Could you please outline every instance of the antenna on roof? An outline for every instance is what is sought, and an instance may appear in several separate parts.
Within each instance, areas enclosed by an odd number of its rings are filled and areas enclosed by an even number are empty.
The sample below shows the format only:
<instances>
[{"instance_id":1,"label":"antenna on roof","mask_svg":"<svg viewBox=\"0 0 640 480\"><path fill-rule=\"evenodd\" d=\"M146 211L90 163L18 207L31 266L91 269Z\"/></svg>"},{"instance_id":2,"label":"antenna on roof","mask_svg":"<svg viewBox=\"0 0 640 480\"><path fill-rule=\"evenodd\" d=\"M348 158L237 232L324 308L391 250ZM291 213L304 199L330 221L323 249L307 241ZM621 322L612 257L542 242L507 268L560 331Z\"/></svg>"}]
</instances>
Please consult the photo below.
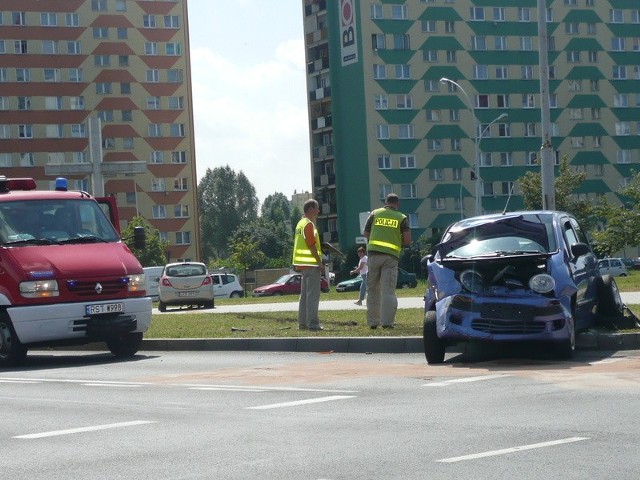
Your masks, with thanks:
<instances>
[{"instance_id":1,"label":"antenna on roof","mask_svg":"<svg viewBox=\"0 0 640 480\"><path fill-rule=\"evenodd\" d=\"M513 190L515 185L515 183L513 183L510 189L508 197L503 211L502 210L502 215L506 215L505 214L507 210L508 204L512 195Z\"/></svg>"}]
</instances>

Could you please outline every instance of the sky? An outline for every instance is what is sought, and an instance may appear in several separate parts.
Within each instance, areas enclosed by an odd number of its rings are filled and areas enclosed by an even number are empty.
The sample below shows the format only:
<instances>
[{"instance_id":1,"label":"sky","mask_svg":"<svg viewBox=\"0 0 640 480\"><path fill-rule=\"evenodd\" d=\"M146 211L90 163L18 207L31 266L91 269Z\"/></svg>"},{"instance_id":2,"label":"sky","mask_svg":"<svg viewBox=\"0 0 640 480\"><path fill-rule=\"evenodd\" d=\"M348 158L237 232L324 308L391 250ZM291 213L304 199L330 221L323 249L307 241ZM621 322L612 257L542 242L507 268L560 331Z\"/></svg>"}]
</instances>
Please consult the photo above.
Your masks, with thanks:
<instances>
[{"instance_id":1,"label":"sky","mask_svg":"<svg viewBox=\"0 0 640 480\"><path fill-rule=\"evenodd\" d=\"M255 188L261 203L268 195L279 192L290 198L292 194L311 190L308 123L303 32L302 0L188 0L188 5L197 170L198 182L202 179L208 169L229 165L237 174L242 171Z\"/></svg>"}]
</instances>

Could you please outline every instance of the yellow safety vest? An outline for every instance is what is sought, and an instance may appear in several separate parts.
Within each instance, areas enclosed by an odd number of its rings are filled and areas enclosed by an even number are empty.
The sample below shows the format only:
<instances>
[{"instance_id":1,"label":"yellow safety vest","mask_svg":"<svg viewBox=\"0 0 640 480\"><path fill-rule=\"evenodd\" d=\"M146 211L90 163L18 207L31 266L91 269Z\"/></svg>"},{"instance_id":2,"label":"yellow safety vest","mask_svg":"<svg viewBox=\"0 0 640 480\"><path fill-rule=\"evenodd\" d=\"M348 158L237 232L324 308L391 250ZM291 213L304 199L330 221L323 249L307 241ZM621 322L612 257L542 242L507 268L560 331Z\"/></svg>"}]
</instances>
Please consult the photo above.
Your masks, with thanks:
<instances>
[{"instance_id":1,"label":"yellow safety vest","mask_svg":"<svg viewBox=\"0 0 640 480\"><path fill-rule=\"evenodd\" d=\"M406 219L405 215L398 211L390 208L380 208L372 211L373 219L371 227L368 245L368 250L373 251L390 254L399 257L402 245L402 234L400 228L401 223Z\"/></svg>"},{"instance_id":2,"label":"yellow safety vest","mask_svg":"<svg viewBox=\"0 0 640 480\"><path fill-rule=\"evenodd\" d=\"M307 244L303 234L305 228L308 223L312 223L308 218L303 217L296 226L295 233L292 265L301 266L319 266L319 264L311 252ZM315 238L315 243L318 254L321 258L322 252L321 245L318 231L315 225L313 225L313 229Z\"/></svg>"}]
</instances>

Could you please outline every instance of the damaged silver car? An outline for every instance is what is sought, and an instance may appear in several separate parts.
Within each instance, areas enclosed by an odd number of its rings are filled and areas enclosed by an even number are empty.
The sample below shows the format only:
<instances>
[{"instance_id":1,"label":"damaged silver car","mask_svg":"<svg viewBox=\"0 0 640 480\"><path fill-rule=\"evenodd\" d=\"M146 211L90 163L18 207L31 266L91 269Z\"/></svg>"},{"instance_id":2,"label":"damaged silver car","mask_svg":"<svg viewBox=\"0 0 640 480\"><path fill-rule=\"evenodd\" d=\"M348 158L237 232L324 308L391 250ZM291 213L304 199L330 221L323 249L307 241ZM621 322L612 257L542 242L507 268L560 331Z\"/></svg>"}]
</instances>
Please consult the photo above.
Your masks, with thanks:
<instances>
[{"instance_id":1,"label":"damaged silver car","mask_svg":"<svg viewBox=\"0 0 640 480\"><path fill-rule=\"evenodd\" d=\"M545 341L553 347L561 358L570 359L575 349L576 332L593 326L598 315L622 315L624 308L615 281L609 276L600 277L596 258L582 229L575 218L567 213L552 211L521 211L468 218L451 225L445 232L433 254L424 258L423 262L428 272L428 286L425 297L425 315L423 336L425 356L429 364L444 362L446 346L462 341Z\"/></svg>"}]
</instances>

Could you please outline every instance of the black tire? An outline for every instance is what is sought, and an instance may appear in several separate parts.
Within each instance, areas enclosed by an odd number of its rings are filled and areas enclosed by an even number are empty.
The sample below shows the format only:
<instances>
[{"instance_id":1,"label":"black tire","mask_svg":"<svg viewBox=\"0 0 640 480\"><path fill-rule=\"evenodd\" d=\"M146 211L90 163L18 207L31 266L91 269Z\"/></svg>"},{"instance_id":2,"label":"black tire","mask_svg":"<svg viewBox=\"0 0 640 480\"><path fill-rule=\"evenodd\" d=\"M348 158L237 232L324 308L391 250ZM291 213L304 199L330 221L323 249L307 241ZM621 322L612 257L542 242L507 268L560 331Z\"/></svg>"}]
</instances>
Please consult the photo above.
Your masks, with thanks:
<instances>
[{"instance_id":1,"label":"black tire","mask_svg":"<svg viewBox=\"0 0 640 480\"><path fill-rule=\"evenodd\" d=\"M164 302L160 301L158 305L158 310L161 312L166 312L166 304Z\"/></svg>"},{"instance_id":2,"label":"black tire","mask_svg":"<svg viewBox=\"0 0 640 480\"><path fill-rule=\"evenodd\" d=\"M127 334L117 339L108 341L106 343L108 348L113 355L119 358L125 358L134 356L137 352L142 344L143 336L142 332L136 332Z\"/></svg>"},{"instance_id":3,"label":"black tire","mask_svg":"<svg viewBox=\"0 0 640 480\"><path fill-rule=\"evenodd\" d=\"M624 304L622 300L616 283L614 279L611 275L604 275L601 279L599 285L597 315L600 317L624 317Z\"/></svg>"},{"instance_id":4,"label":"black tire","mask_svg":"<svg viewBox=\"0 0 640 480\"><path fill-rule=\"evenodd\" d=\"M230 298L242 298L243 294L243 292L235 291L230 294Z\"/></svg>"},{"instance_id":5,"label":"black tire","mask_svg":"<svg viewBox=\"0 0 640 480\"><path fill-rule=\"evenodd\" d=\"M276 291L278 292L274 292L273 295L274 296L282 296L282 292Z\"/></svg>"},{"instance_id":6,"label":"black tire","mask_svg":"<svg viewBox=\"0 0 640 480\"><path fill-rule=\"evenodd\" d=\"M0 318L0 368L4 367L15 366L23 363L27 355L27 347L21 344L9 319L7 318Z\"/></svg>"},{"instance_id":7,"label":"black tire","mask_svg":"<svg viewBox=\"0 0 640 480\"><path fill-rule=\"evenodd\" d=\"M426 311L423 330L423 340L425 357L428 364L438 364L443 363L445 355L445 343L437 336L436 325L436 311Z\"/></svg>"},{"instance_id":8,"label":"black tire","mask_svg":"<svg viewBox=\"0 0 640 480\"><path fill-rule=\"evenodd\" d=\"M207 309L211 309L215 308L214 304L214 300L210 300L212 301L205 302L203 306L203 308Z\"/></svg>"}]
</instances>

